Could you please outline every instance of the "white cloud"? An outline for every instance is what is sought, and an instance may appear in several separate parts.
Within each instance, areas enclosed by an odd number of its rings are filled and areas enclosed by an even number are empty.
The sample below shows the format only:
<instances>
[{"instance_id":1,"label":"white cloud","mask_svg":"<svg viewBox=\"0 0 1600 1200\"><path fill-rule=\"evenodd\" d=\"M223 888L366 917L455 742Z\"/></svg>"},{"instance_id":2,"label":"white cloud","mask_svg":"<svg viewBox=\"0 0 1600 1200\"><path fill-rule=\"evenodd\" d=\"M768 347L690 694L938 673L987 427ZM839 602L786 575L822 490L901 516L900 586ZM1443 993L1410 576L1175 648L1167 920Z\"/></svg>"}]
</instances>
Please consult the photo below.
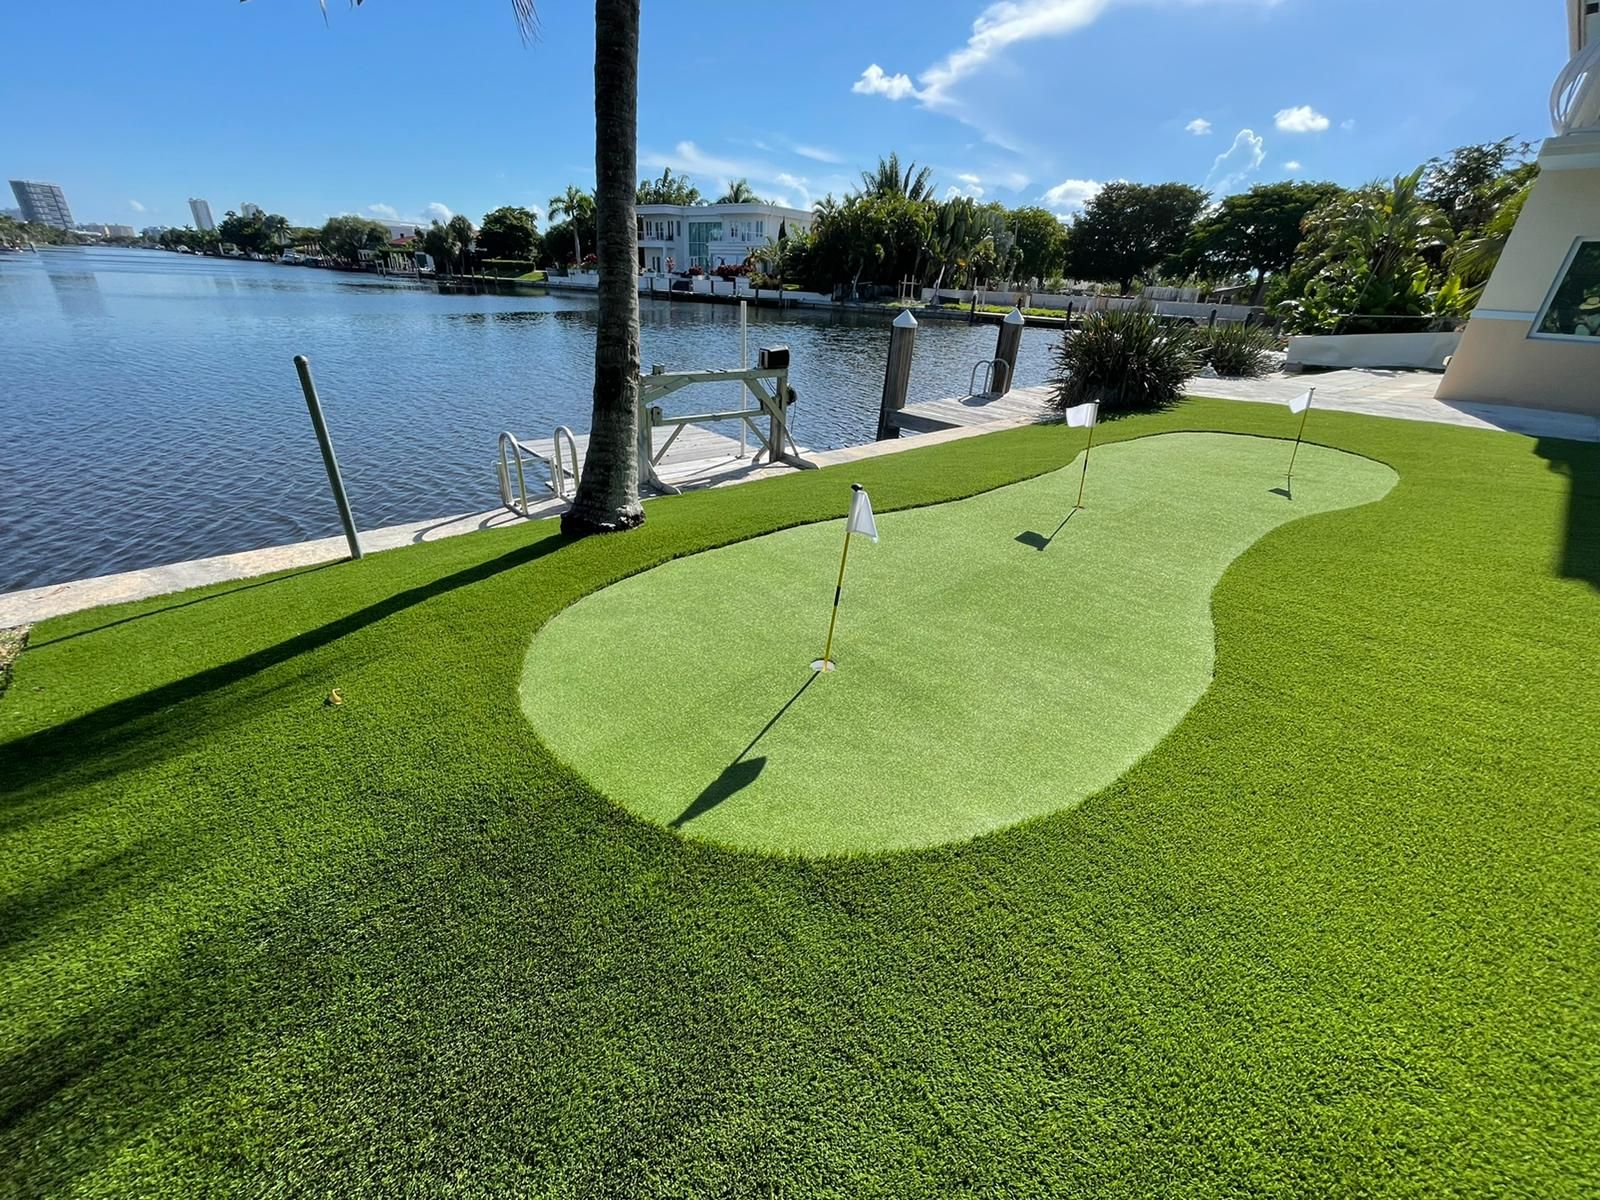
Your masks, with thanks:
<instances>
[{"instance_id":1,"label":"white cloud","mask_svg":"<svg viewBox=\"0 0 1600 1200\"><path fill-rule=\"evenodd\" d=\"M957 174L957 179L963 183L970 185L978 185L982 183L982 178L973 173L967 172Z\"/></svg>"},{"instance_id":2,"label":"white cloud","mask_svg":"<svg viewBox=\"0 0 1600 1200\"><path fill-rule=\"evenodd\" d=\"M367 205L367 212L375 217L391 221L396 221L400 220L398 211L393 206L381 203Z\"/></svg>"},{"instance_id":3,"label":"white cloud","mask_svg":"<svg viewBox=\"0 0 1600 1200\"><path fill-rule=\"evenodd\" d=\"M450 208L441 202L431 202L424 206L424 215L426 219L432 220L436 219L442 222L448 222L454 214Z\"/></svg>"},{"instance_id":4,"label":"white cloud","mask_svg":"<svg viewBox=\"0 0 1600 1200\"><path fill-rule=\"evenodd\" d=\"M1033 40L1065 36L1094 24L1108 9L1146 6L1149 0L999 0L986 6L973 22L966 43L920 73L915 83L904 73L889 74L873 62L851 88L859 94L879 94L896 101L912 96L926 108L943 112L982 131L987 142L1019 154L1025 152L1008 140L1003 129L992 127L994 112L971 112L956 93L962 81L984 69L1009 48ZM1282 0L1182 0L1186 5L1274 7Z\"/></svg>"},{"instance_id":5,"label":"white cloud","mask_svg":"<svg viewBox=\"0 0 1600 1200\"><path fill-rule=\"evenodd\" d=\"M978 199L982 198L985 193L985 188L975 183L970 183L963 187L959 187L955 185L949 185L946 190L944 198L949 199L963 196Z\"/></svg>"},{"instance_id":6,"label":"white cloud","mask_svg":"<svg viewBox=\"0 0 1600 1200\"><path fill-rule=\"evenodd\" d=\"M852 86L852 92L867 95L881 94L892 100L899 100L911 95L918 94L909 76L902 73L887 75L878 64L874 63L866 68Z\"/></svg>"},{"instance_id":7,"label":"white cloud","mask_svg":"<svg viewBox=\"0 0 1600 1200\"><path fill-rule=\"evenodd\" d=\"M1109 6L1112 0L1002 0L985 8L974 21L966 44L920 75L921 88L916 95L926 106L935 108L951 103L950 90L963 79L977 71L1007 47L1030 40L1065 35L1092 24Z\"/></svg>"},{"instance_id":8,"label":"white cloud","mask_svg":"<svg viewBox=\"0 0 1600 1200\"><path fill-rule=\"evenodd\" d=\"M827 148L799 144L795 144L792 148L795 153L812 160L827 164L839 164L844 161L842 156Z\"/></svg>"},{"instance_id":9,"label":"white cloud","mask_svg":"<svg viewBox=\"0 0 1600 1200\"><path fill-rule=\"evenodd\" d=\"M792 195L775 196L768 197L776 203L787 204L791 207L809 208L811 204L811 196L807 186L807 180L787 172L779 172L772 180ZM791 196L798 196L798 203L790 203Z\"/></svg>"},{"instance_id":10,"label":"white cloud","mask_svg":"<svg viewBox=\"0 0 1600 1200\"><path fill-rule=\"evenodd\" d=\"M1297 160L1289 160L1283 164L1284 169L1292 173L1297 172L1303 169L1302 163Z\"/></svg>"},{"instance_id":11,"label":"white cloud","mask_svg":"<svg viewBox=\"0 0 1600 1200\"><path fill-rule=\"evenodd\" d=\"M1327 130L1331 124L1330 119L1307 104L1281 110L1275 114L1275 126L1280 131L1290 133L1302 133L1321 132Z\"/></svg>"},{"instance_id":12,"label":"white cloud","mask_svg":"<svg viewBox=\"0 0 1600 1200\"><path fill-rule=\"evenodd\" d=\"M1340 126L1341 130L1347 131L1353 131L1356 127L1357 123L1354 118L1350 118L1341 122Z\"/></svg>"},{"instance_id":13,"label":"white cloud","mask_svg":"<svg viewBox=\"0 0 1600 1200\"><path fill-rule=\"evenodd\" d=\"M1258 136L1250 129L1246 128L1239 131L1229 149L1216 157L1205 184L1206 189L1226 195L1235 190L1252 174L1259 169L1265 157L1264 139Z\"/></svg>"},{"instance_id":14,"label":"white cloud","mask_svg":"<svg viewBox=\"0 0 1600 1200\"><path fill-rule=\"evenodd\" d=\"M129 205L132 210L137 213L142 213L146 212L146 207L136 199L129 199Z\"/></svg>"},{"instance_id":15,"label":"white cloud","mask_svg":"<svg viewBox=\"0 0 1600 1200\"><path fill-rule=\"evenodd\" d=\"M1206 136L1212 133L1213 129L1212 123L1203 118L1195 118L1184 127L1186 131L1196 136Z\"/></svg>"},{"instance_id":16,"label":"white cloud","mask_svg":"<svg viewBox=\"0 0 1600 1200\"><path fill-rule=\"evenodd\" d=\"M1039 197L1040 201L1057 213L1073 212L1081 210L1101 189L1104 185L1096 181L1076 179L1067 179L1049 189Z\"/></svg>"}]
</instances>

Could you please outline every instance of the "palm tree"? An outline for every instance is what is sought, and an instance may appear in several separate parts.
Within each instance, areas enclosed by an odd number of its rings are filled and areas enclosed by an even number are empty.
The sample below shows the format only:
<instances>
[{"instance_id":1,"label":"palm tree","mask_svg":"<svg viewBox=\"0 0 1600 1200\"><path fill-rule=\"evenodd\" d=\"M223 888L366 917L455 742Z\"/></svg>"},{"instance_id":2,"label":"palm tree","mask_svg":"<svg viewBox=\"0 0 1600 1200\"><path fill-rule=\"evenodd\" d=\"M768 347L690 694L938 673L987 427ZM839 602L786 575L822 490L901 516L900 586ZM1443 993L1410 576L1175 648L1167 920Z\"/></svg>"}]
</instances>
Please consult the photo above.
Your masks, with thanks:
<instances>
[{"instance_id":1,"label":"palm tree","mask_svg":"<svg viewBox=\"0 0 1600 1200\"><path fill-rule=\"evenodd\" d=\"M642 524L645 515L639 499L639 397L640 345L636 208L638 59L641 0L596 0L595 110L596 114L596 211L598 244L599 294L591 434L572 507L562 516L562 532L572 535L624 530Z\"/></svg>"},{"instance_id":2,"label":"palm tree","mask_svg":"<svg viewBox=\"0 0 1600 1200\"><path fill-rule=\"evenodd\" d=\"M286 218L277 214L269 214L263 218L261 225L262 231L269 244L280 248L289 241L289 224Z\"/></svg>"},{"instance_id":3,"label":"palm tree","mask_svg":"<svg viewBox=\"0 0 1600 1200\"><path fill-rule=\"evenodd\" d=\"M897 153L892 151L886 159L880 158L876 170L861 172L864 194L877 197L901 196L914 201L932 200L933 194L931 167L918 168L913 161L902 172Z\"/></svg>"},{"instance_id":4,"label":"palm tree","mask_svg":"<svg viewBox=\"0 0 1600 1200\"><path fill-rule=\"evenodd\" d=\"M575 256L574 261L581 264L582 260L581 242L579 234L580 225L594 218L596 202L594 195L584 191L575 185L569 184L562 195L550 198L548 205L548 214L551 219L564 219L570 223L573 237Z\"/></svg>"},{"instance_id":5,"label":"palm tree","mask_svg":"<svg viewBox=\"0 0 1600 1200\"><path fill-rule=\"evenodd\" d=\"M576 535L633 528L645 520L638 496L638 404L640 360L636 206L638 56L641 0L596 0L595 108L596 112L596 194L591 198L574 187L551 201L550 214L567 211L571 220L587 213L597 217L599 296L591 436L573 505L562 519L562 532ZM523 39L531 38L535 27L534 0L510 0ZM576 193L577 212L567 208Z\"/></svg>"},{"instance_id":6,"label":"palm tree","mask_svg":"<svg viewBox=\"0 0 1600 1200\"><path fill-rule=\"evenodd\" d=\"M721 196L717 203L722 204L752 203L760 203L760 199L750 186L747 179L741 178L732 182L725 193Z\"/></svg>"},{"instance_id":7,"label":"palm tree","mask_svg":"<svg viewBox=\"0 0 1600 1200\"><path fill-rule=\"evenodd\" d=\"M457 246L456 255L459 273L466 274L466 268L470 265L469 261L477 231L467 217L462 214L454 214L446 224L453 235Z\"/></svg>"},{"instance_id":8,"label":"palm tree","mask_svg":"<svg viewBox=\"0 0 1600 1200\"><path fill-rule=\"evenodd\" d=\"M1458 243L1451 257L1451 265L1471 288L1470 295L1474 301L1480 298L1514 229L1533 187L1529 182L1506 200L1484 226L1478 235Z\"/></svg>"}]
</instances>

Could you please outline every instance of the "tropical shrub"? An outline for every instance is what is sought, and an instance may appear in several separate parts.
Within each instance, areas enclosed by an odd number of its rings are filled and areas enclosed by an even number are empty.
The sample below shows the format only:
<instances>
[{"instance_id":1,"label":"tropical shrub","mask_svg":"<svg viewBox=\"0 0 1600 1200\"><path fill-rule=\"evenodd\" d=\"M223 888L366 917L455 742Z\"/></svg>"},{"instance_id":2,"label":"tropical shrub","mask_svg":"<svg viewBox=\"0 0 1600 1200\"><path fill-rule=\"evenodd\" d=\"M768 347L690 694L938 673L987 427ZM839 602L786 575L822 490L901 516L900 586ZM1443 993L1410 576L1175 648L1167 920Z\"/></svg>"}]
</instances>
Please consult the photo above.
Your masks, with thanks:
<instances>
[{"instance_id":1,"label":"tropical shrub","mask_svg":"<svg viewBox=\"0 0 1600 1200\"><path fill-rule=\"evenodd\" d=\"M1228 378L1256 378L1266 375L1273 366L1272 354L1278 347L1277 336L1262 327L1236 323L1224 323L1202 331L1199 336L1199 351L1204 364L1209 366L1220 376Z\"/></svg>"},{"instance_id":2,"label":"tropical shrub","mask_svg":"<svg viewBox=\"0 0 1600 1200\"><path fill-rule=\"evenodd\" d=\"M1455 236L1444 213L1419 195L1422 167L1407 176L1396 177L1390 185L1371 185L1328 201L1307 217L1299 261L1285 282L1290 295L1276 306L1292 333L1406 332L1431 328L1465 315L1470 302L1457 277L1442 267Z\"/></svg>"},{"instance_id":3,"label":"tropical shrub","mask_svg":"<svg viewBox=\"0 0 1600 1200\"><path fill-rule=\"evenodd\" d=\"M1107 412L1153 410L1168 406L1178 400L1185 384L1201 367L1200 338L1195 328L1163 325L1147 307L1089 313L1079 330L1065 332L1056 350L1051 405L1059 410L1097 400Z\"/></svg>"}]
</instances>

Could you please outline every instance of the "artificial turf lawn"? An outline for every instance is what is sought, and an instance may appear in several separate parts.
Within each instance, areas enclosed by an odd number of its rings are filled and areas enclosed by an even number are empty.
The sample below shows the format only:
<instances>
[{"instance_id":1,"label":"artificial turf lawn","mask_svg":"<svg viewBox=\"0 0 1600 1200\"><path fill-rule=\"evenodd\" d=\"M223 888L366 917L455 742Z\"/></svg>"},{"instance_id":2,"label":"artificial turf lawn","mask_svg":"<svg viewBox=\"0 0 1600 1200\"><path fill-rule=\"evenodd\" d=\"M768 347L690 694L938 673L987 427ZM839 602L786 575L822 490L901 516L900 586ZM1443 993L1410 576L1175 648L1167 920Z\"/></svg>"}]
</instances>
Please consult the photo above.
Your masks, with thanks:
<instances>
[{"instance_id":1,"label":"artificial turf lawn","mask_svg":"<svg viewBox=\"0 0 1600 1200\"><path fill-rule=\"evenodd\" d=\"M1083 444L1058 427L1023 430L652 504L642 531L568 545L549 523L483 533L312 571L68 617L38 626L0 706L0 1173L6 1195L1055 1196L1585 1196L1600 1190L1600 824L1595 737L1600 724L1600 448L1314 411L1309 436L1392 465L1400 481L1381 502L1285 525L1234 560L1215 592L1216 680L1179 726L1125 776L1078 807L957 845L861 859L787 859L724 851L627 815L555 763L521 715L515 689L533 630L579 596L676 555L837 514L841 484L859 478L882 509L941 501L1063 466ZM1105 440L1195 427L1281 435L1293 422L1281 408L1203 402L1102 427ZM652 713L615 713L649 737Z\"/></svg>"},{"instance_id":2,"label":"artificial turf lawn","mask_svg":"<svg viewBox=\"0 0 1600 1200\"><path fill-rule=\"evenodd\" d=\"M1212 680L1211 592L1227 565L1261 536L1291 519L1378 500L1394 485L1394 471L1370 459L1312 445L1298 457L1292 494L1286 489L1283 442L1210 433L1180 433L1101 446L1089 506L1073 513L1083 463L958 502L883 515L880 546L856 546L834 658L842 669L815 679L808 663L821 654L843 535L843 519L783 531L665 564L586 597L557 616L534 637L522 683L523 706L540 737L598 790L642 816L723 845L818 855L905 849L968 837L1078 803L1116 780L1175 726ZM608 718L628 707L649 714L646 734Z\"/></svg>"}]
</instances>

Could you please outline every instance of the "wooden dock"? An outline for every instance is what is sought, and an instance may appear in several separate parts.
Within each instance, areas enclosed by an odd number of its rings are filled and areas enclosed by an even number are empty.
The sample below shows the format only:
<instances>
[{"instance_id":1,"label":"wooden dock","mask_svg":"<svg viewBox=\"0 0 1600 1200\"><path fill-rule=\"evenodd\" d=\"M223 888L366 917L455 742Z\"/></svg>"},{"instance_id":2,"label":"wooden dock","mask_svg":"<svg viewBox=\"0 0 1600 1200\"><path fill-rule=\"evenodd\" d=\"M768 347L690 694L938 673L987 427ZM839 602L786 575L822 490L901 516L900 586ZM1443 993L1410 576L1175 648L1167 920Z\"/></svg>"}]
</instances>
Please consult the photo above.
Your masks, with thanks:
<instances>
[{"instance_id":1,"label":"wooden dock","mask_svg":"<svg viewBox=\"0 0 1600 1200\"><path fill-rule=\"evenodd\" d=\"M977 394L909 405L892 415L893 425L903 434L923 434L955 429L996 429L1036 423L1055 416L1046 403L1050 390L1048 384L1034 387L1015 388L1003 395Z\"/></svg>"},{"instance_id":2,"label":"wooden dock","mask_svg":"<svg viewBox=\"0 0 1600 1200\"><path fill-rule=\"evenodd\" d=\"M743 479L755 472L794 469L783 463L770 464L764 454L758 463L755 455L763 448L753 435L747 438L743 454L737 436L729 436L702 426L683 426L668 446L667 440L677 427L658 427L652 430L653 457L667 444L666 452L657 463L656 471L664 483L683 490L714 486ZM535 456L547 464L553 462L556 450L554 438L517 439L517 445L525 455ZM588 434L573 434L579 468L586 456L590 438ZM561 440L561 451L569 478L572 473L570 464L571 452L564 436Z\"/></svg>"}]
</instances>

